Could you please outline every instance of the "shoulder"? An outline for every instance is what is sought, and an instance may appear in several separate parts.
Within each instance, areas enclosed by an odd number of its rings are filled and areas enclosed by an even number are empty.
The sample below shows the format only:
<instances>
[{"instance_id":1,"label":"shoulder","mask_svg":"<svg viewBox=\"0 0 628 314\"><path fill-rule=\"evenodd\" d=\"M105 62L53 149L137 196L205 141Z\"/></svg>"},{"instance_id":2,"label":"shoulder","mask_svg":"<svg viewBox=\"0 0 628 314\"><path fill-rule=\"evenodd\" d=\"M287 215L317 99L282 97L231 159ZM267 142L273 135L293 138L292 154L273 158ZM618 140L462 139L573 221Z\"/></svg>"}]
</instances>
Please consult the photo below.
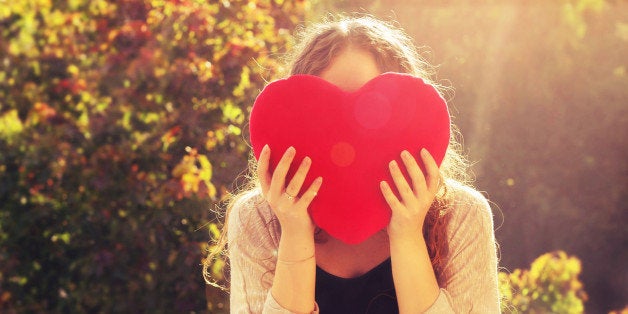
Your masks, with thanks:
<instances>
[{"instance_id":1,"label":"shoulder","mask_svg":"<svg viewBox=\"0 0 628 314\"><path fill-rule=\"evenodd\" d=\"M266 222L272 218L272 212L263 198L259 189L252 189L240 193L234 196L230 202L229 209L229 214L228 221L248 221L252 219L264 221Z\"/></svg>"},{"instance_id":2,"label":"shoulder","mask_svg":"<svg viewBox=\"0 0 628 314\"><path fill-rule=\"evenodd\" d=\"M446 233L447 248L442 268L438 276L439 283L449 294L452 307L458 312L499 313L499 298L497 286L497 268L498 264L497 251L493 227L493 215L488 201L480 192L470 187L454 182L448 182L448 198L450 202L444 217Z\"/></svg>"},{"instance_id":3,"label":"shoulder","mask_svg":"<svg viewBox=\"0 0 628 314\"><path fill-rule=\"evenodd\" d=\"M451 193L448 198L449 204L445 213L445 219L447 223L447 228L450 239L461 236L468 237L478 233L489 234L493 234L493 214L487 198L481 193L473 188L454 181L449 181L447 185L448 189L447 193Z\"/></svg>"},{"instance_id":4,"label":"shoulder","mask_svg":"<svg viewBox=\"0 0 628 314\"><path fill-rule=\"evenodd\" d=\"M231 244L235 242L265 240L278 243L279 225L270 207L263 198L259 189L253 189L239 194L234 197L229 207L226 219L228 227L228 239Z\"/></svg>"},{"instance_id":5,"label":"shoulder","mask_svg":"<svg viewBox=\"0 0 628 314\"><path fill-rule=\"evenodd\" d=\"M452 206L473 206L480 210L491 210L486 197L480 192L472 187L463 184L452 180L447 182L448 192L452 194L450 198L453 202Z\"/></svg>"}]
</instances>

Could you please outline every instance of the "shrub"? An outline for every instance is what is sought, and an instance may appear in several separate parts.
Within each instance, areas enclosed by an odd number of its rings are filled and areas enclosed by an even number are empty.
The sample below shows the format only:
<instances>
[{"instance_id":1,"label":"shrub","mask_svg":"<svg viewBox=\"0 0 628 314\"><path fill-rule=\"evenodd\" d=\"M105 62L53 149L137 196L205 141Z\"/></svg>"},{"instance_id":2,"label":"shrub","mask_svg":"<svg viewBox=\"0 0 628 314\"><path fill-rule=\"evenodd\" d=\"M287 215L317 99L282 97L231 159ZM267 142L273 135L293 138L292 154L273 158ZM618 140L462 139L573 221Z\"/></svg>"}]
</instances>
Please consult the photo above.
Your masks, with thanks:
<instances>
[{"instance_id":1,"label":"shrub","mask_svg":"<svg viewBox=\"0 0 628 314\"><path fill-rule=\"evenodd\" d=\"M209 210L246 162L247 148L240 138L247 108L259 90L279 68L274 56L290 44L288 36L308 2L271 0L252 2L183 0L65 1L37 0L4 2L0 8L0 260L0 312L164 312L202 310L215 305L207 305L200 267L213 217Z\"/></svg>"},{"instance_id":2,"label":"shrub","mask_svg":"<svg viewBox=\"0 0 628 314\"><path fill-rule=\"evenodd\" d=\"M516 269L510 274L503 272L499 272L500 290L502 297L502 311L507 312L536 313L584 313L584 303L588 298L578 277L581 271L581 264L579 258L567 256L566 252L558 251L542 255L533 262L529 270Z\"/></svg>"}]
</instances>

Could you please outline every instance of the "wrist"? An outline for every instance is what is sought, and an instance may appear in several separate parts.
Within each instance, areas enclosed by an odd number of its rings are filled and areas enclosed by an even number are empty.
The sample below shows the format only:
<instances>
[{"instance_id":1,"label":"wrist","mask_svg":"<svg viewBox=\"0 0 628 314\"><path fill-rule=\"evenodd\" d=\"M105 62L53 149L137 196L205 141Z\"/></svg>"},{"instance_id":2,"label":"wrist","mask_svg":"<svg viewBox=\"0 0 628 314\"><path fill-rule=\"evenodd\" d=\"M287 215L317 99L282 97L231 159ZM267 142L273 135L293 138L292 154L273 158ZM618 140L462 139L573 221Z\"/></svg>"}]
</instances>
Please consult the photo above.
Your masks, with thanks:
<instances>
[{"instance_id":1,"label":"wrist","mask_svg":"<svg viewBox=\"0 0 628 314\"><path fill-rule=\"evenodd\" d=\"M314 234L312 233L300 231L282 231L281 237L279 241L278 260L289 261L296 261L309 259L314 256L315 252Z\"/></svg>"},{"instance_id":2,"label":"wrist","mask_svg":"<svg viewBox=\"0 0 628 314\"><path fill-rule=\"evenodd\" d=\"M273 297L281 307L287 309L292 313L310 313L315 303L315 279L316 267L313 234L309 235L286 233L282 232L277 253L275 269L275 274L271 289Z\"/></svg>"},{"instance_id":3,"label":"wrist","mask_svg":"<svg viewBox=\"0 0 628 314\"><path fill-rule=\"evenodd\" d=\"M423 238L422 226L417 226L410 228L393 228L395 229L389 228L388 230L389 242L413 242Z\"/></svg>"},{"instance_id":4,"label":"wrist","mask_svg":"<svg viewBox=\"0 0 628 314\"><path fill-rule=\"evenodd\" d=\"M315 254L312 254L311 256L303 258L304 259L294 260L284 260L280 258L277 259L277 263L280 264L291 266L291 265L295 265L307 262L314 259L315 261Z\"/></svg>"},{"instance_id":5,"label":"wrist","mask_svg":"<svg viewBox=\"0 0 628 314\"><path fill-rule=\"evenodd\" d=\"M306 227L290 226L281 226L281 238L287 238L293 240L298 240L302 241L311 240L313 241L314 238L315 228Z\"/></svg>"},{"instance_id":6,"label":"wrist","mask_svg":"<svg viewBox=\"0 0 628 314\"><path fill-rule=\"evenodd\" d=\"M421 250L421 249L425 248L426 250L427 245L423 236L422 233L418 233L414 232L413 233L407 232L409 233L400 233L392 235L389 235L389 243L392 255L394 251L398 252L405 253L409 250L413 251L417 249Z\"/></svg>"}]
</instances>

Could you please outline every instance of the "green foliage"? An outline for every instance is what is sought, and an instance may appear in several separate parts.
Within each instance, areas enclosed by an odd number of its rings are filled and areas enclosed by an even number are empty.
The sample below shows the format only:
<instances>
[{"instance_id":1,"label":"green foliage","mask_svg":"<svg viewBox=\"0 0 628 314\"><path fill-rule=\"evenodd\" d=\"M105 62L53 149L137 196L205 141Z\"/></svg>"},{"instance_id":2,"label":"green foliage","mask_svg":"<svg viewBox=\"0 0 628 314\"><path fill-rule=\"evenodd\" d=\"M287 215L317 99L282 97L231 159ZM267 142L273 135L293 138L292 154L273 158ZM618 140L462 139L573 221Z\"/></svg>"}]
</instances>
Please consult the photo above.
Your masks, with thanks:
<instances>
[{"instance_id":1,"label":"green foliage","mask_svg":"<svg viewBox=\"0 0 628 314\"><path fill-rule=\"evenodd\" d=\"M223 296L211 295L207 305L200 264L207 246L209 222L214 219L208 209L222 196L238 172L245 167L248 148L240 138L247 110L258 91L280 68L274 57L290 45L288 36L308 4L303 1L271 1L243 2L186 0L66 1L37 0L4 2L0 8L0 260L0 312L176 312L219 308Z\"/></svg>"},{"instance_id":2,"label":"green foliage","mask_svg":"<svg viewBox=\"0 0 628 314\"><path fill-rule=\"evenodd\" d=\"M564 251L558 251L541 255L533 262L529 270L517 269L510 274L503 272L499 273L500 292L502 297L502 311L506 312L527 313L584 313L584 303L588 298L578 277L581 271L581 263L578 258L568 256Z\"/></svg>"}]
</instances>

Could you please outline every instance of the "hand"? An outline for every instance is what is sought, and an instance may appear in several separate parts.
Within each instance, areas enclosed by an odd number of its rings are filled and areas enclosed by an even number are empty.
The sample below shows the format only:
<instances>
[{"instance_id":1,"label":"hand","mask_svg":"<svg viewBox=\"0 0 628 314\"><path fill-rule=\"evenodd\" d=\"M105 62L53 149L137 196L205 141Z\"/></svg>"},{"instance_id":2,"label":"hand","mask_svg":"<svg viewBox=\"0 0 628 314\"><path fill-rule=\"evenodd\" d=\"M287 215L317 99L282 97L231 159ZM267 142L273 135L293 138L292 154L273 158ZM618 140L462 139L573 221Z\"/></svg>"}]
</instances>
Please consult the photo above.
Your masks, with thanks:
<instances>
[{"instance_id":1,"label":"hand","mask_svg":"<svg viewBox=\"0 0 628 314\"><path fill-rule=\"evenodd\" d=\"M322 177L316 178L306 191L299 198L298 196L301 190L303 183L311 165L311 160L308 156L302 160L298 169L286 187L286 176L297 151L293 147L289 147L283 155L273 173L271 174L269 169L270 157L270 148L266 144L261 152L258 163L257 171L264 197L279 220L283 233L297 233L305 231L309 234L314 234L315 226L308 213L307 209L319 190L322 183Z\"/></svg>"},{"instance_id":2,"label":"hand","mask_svg":"<svg viewBox=\"0 0 628 314\"><path fill-rule=\"evenodd\" d=\"M422 237L422 231L425 217L429 209L435 198L440 182L440 176L438 166L433 158L426 149L422 149L420 154L428 176L424 176L422 171L415 159L408 151L402 151L401 157L411 180L410 185L401 171L397 162L393 160L389 163L389 167L395 186L401 197L401 200L394 194L390 186L386 181L381 181L380 186L381 190L386 200L392 211L392 215L387 230L390 238L397 237Z\"/></svg>"}]
</instances>

